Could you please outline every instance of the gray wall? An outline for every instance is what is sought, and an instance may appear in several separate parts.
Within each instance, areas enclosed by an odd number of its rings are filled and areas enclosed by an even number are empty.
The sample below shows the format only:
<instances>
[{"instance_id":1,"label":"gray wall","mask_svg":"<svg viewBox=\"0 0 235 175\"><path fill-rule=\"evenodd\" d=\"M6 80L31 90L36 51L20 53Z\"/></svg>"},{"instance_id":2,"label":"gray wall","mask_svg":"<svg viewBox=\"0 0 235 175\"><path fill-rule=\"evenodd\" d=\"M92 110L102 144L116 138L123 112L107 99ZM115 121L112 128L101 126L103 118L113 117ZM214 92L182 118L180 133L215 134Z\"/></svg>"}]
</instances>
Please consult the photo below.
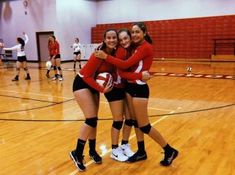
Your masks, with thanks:
<instances>
[{"instance_id":1,"label":"gray wall","mask_svg":"<svg viewBox=\"0 0 235 175\"><path fill-rule=\"evenodd\" d=\"M24 7L22 0L16 0L14 1L6 1L0 2L0 38L3 38L6 46L10 47L16 44L16 39L18 36L22 36L22 32L24 31L28 34L29 38L29 42L26 47L26 51L28 60L37 60L36 36L35 32L44 31L54 31L57 38L60 44L62 57L62 60L72 60L72 50L70 47L73 43L75 37L79 37L81 42L86 44L91 42L91 27L95 26L96 22L96 3L92 1L80 0L28 0L29 4L28 7ZM28 13L25 16L25 10Z\"/></svg>"},{"instance_id":2,"label":"gray wall","mask_svg":"<svg viewBox=\"0 0 235 175\"><path fill-rule=\"evenodd\" d=\"M75 37L79 37L82 44L88 44L91 40L91 28L97 24L137 21L152 20L170 19L185 18L207 16L218 16L222 15L235 14L235 0L105 0L101 1L89 0L28 0L29 4L28 7L24 7L23 0L6 0L0 2L0 38L3 38L7 46L12 46L16 44L16 37L21 36L24 30L29 36L30 40L26 48L27 55L29 60L37 60L36 36L34 32L45 31L54 31L56 36L60 43L61 47L62 60L71 60L72 56L72 51L70 47L73 42ZM24 14L26 10L27 15Z\"/></svg>"}]
</instances>

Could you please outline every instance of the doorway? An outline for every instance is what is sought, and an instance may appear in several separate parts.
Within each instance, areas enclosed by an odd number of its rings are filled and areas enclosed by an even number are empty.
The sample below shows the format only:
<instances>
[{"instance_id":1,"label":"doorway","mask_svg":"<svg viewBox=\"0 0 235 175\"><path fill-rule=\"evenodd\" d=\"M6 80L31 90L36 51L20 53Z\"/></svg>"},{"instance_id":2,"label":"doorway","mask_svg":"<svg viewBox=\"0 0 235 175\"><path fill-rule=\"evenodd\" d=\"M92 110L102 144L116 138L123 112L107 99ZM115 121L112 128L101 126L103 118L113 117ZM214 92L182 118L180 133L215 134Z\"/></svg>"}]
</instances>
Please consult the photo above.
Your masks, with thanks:
<instances>
[{"instance_id":1,"label":"doorway","mask_svg":"<svg viewBox=\"0 0 235 175\"><path fill-rule=\"evenodd\" d=\"M36 39L37 45L38 61L40 62L44 62L48 61L49 54L48 51L48 40L49 36L50 36L54 35L54 31L47 31L45 32L36 32Z\"/></svg>"}]
</instances>

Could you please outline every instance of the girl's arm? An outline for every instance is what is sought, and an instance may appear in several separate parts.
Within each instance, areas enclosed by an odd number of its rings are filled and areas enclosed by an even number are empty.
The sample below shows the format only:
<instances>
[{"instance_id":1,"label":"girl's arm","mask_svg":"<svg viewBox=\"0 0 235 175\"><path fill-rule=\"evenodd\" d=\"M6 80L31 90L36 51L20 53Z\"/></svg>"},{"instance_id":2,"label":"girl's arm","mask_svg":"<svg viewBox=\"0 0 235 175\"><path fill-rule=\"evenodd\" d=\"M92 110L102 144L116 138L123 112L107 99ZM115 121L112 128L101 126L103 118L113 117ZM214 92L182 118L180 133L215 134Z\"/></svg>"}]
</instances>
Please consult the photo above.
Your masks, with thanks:
<instances>
[{"instance_id":1,"label":"girl's arm","mask_svg":"<svg viewBox=\"0 0 235 175\"><path fill-rule=\"evenodd\" d=\"M141 60L147 56L149 56L153 51L151 47L141 46L139 46L132 55L131 57L130 57L126 60L122 60L112 56L106 54L106 58L104 53L100 53L103 51L96 51L95 56L96 56L102 59L106 59L106 61L116 66L121 69L126 69L132 66L137 63Z\"/></svg>"},{"instance_id":2,"label":"girl's arm","mask_svg":"<svg viewBox=\"0 0 235 175\"><path fill-rule=\"evenodd\" d=\"M25 40L25 44L27 44L29 40L28 35L25 33L23 33L23 34L25 38L24 42Z\"/></svg>"},{"instance_id":3,"label":"girl's arm","mask_svg":"<svg viewBox=\"0 0 235 175\"><path fill-rule=\"evenodd\" d=\"M15 46L8 48L3 48L3 50L16 50L21 46L19 45L15 45Z\"/></svg>"},{"instance_id":4,"label":"girl's arm","mask_svg":"<svg viewBox=\"0 0 235 175\"><path fill-rule=\"evenodd\" d=\"M85 82L91 87L95 89L100 92L104 92L104 88L99 85L96 81L95 78L95 74L97 71L99 67L102 63L103 60L97 58L93 55L91 55L91 56L86 64L83 68L81 72L81 74L84 76L82 77Z\"/></svg>"}]
</instances>

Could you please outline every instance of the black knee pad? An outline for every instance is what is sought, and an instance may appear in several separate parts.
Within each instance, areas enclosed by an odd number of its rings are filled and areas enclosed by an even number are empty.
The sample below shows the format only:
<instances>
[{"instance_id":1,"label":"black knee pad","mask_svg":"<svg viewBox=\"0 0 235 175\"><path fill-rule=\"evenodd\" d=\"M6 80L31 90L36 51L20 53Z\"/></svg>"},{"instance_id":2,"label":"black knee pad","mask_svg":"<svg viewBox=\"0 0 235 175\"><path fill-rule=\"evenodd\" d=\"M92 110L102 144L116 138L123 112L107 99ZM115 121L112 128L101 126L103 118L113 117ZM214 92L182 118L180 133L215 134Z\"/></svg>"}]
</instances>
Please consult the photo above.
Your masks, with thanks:
<instances>
[{"instance_id":1,"label":"black knee pad","mask_svg":"<svg viewBox=\"0 0 235 175\"><path fill-rule=\"evenodd\" d=\"M54 67L53 67L55 71L57 68L55 65Z\"/></svg>"},{"instance_id":2,"label":"black knee pad","mask_svg":"<svg viewBox=\"0 0 235 175\"><path fill-rule=\"evenodd\" d=\"M27 67L23 69L26 71L29 69Z\"/></svg>"},{"instance_id":3,"label":"black knee pad","mask_svg":"<svg viewBox=\"0 0 235 175\"><path fill-rule=\"evenodd\" d=\"M151 129L151 125L149 124L147 125L146 125L142 127L140 127L140 129L143 133L148 134L149 134L149 133Z\"/></svg>"},{"instance_id":4,"label":"black knee pad","mask_svg":"<svg viewBox=\"0 0 235 175\"><path fill-rule=\"evenodd\" d=\"M120 130L122 127L123 121L114 121L112 125L112 127L118 130Z\"/></svg>"},{"instance_id":5,"label":"black knee pad","mask_svg":"<svg viewBox=\"0 0 235 175\"><path fill-rule=\"evenodd\" d=\"M57 67L59 71L60 69L61 71L61 67Z\"/></svg>"},{"instance_id":6,"label":"black knee pad","mask_svg":"<svg viewBox=\"0 0 235 175\"><path fill-rule=\"evenodd\" d=\"M130 126L130 128L133 124L132 119L126 119L125 121L125 125Z\"/></svg>"},{"instance_id":7,"label":"black knee pad","mask_svg":"<svg viewBox=\"0 0 235 175\"><path fill-rule=\"evenodd\" d=\"M132 120L133 126L136 128L138 128L138 124L136 120Z\"/></svg>"},{"instance_id":8,"label":"black knee pad","mask_svg":"<svg viewBox=\"0 0 235 175\"><path fill-rule=\"evenodd\" d=\"M97 122L98 118L96 117L92 118L89 118L85 120L85 123L90 126L94 128L96 128L97 124Z\"/></svg>"}]
</instances>

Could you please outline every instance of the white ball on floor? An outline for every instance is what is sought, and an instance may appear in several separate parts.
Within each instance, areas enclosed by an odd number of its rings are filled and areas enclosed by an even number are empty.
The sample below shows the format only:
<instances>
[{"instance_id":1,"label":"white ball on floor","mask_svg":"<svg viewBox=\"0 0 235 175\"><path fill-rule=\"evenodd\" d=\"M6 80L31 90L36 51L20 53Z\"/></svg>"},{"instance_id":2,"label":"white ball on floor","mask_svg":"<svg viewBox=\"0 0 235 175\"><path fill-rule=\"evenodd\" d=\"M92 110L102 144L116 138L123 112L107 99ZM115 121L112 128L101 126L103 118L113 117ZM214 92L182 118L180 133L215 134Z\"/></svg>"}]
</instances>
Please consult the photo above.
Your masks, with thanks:
<instances>
[{"instance_id":1,"label":"white ball on floor","mask_svg":"<svg viewBox=\"0 0 235 175\"><path fill-rule=\"evenodd\" d=\"M52 65L51 61L47 61L46 64L47 71L48 70L50 70Z\"/></svg>"},{"instance_id":2,"label":"white ball on floor","mask_svg":"<svg viewBox=\"0 0 235 175\"><path fill-rule=\"evenodd\" d=\"M187 72L192 72L192 67L187 67Z\"/></svg>"}]
</instances>

